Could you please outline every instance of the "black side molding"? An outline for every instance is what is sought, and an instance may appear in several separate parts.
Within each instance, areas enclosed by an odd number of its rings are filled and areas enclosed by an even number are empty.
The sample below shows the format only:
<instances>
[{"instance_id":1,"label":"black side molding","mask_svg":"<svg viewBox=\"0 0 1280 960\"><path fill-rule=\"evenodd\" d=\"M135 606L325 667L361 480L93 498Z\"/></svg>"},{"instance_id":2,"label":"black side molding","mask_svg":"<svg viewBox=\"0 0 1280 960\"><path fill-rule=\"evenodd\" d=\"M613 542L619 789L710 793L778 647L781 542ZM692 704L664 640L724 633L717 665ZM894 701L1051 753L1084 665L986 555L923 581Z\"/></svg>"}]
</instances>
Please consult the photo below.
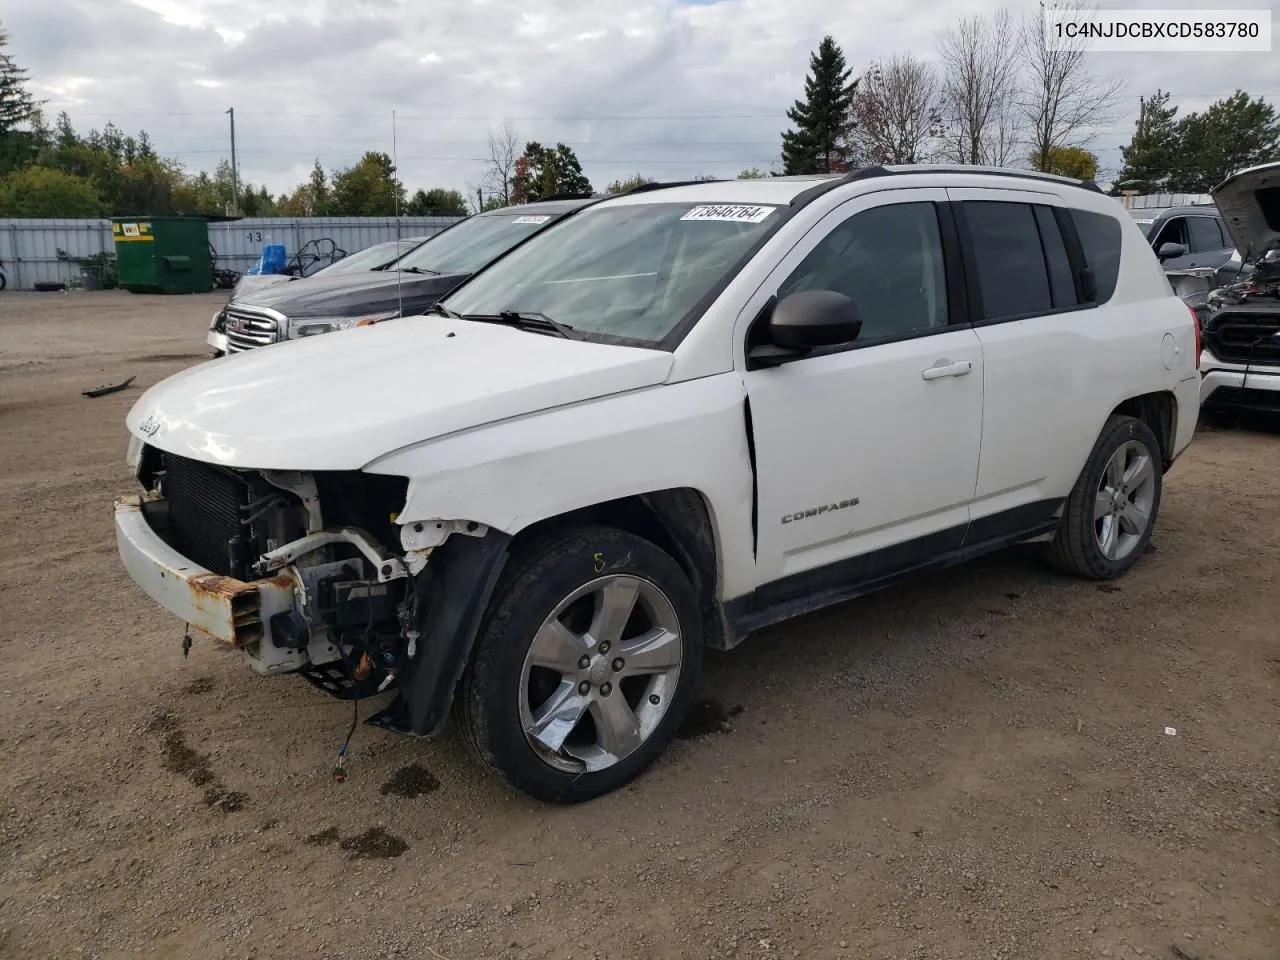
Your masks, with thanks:
<instances>
[{"instance_id":1,"label":"black side molding","mask_svg":"<svg viewBox=\"0 0 1280 960\"><path fill-rule=\"evenodd\" d=\"M725 649L731 648L751 634L772 625L893 586L926 573L940 571L1058 529L1066 499L1051 499L1025 505L988 517L810 571L786 577L724 604L724 617L728 627Z\"/></svg>"}]
</instances>

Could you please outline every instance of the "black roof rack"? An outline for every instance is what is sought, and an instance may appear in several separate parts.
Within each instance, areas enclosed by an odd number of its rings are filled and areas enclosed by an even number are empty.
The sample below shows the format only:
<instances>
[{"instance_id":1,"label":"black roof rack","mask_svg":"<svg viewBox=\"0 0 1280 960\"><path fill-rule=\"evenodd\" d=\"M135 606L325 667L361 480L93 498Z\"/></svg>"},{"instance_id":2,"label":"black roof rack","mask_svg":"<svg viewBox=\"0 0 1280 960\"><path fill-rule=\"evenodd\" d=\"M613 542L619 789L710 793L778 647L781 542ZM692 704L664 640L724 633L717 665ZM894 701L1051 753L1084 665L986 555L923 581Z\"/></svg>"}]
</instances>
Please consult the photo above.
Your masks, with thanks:
<instances>
[{"instance_id":1,"label":"black roof rack","mask_svg":"<svg viewBox=\"0 0 1280 960\"><path fill-rule=\"evenodd\" d=\"M727 182L722 179L715 179L711 180L694 180L663 182L655 182L638 185L619 195L625 195L662 189L716 182Z\"/></svg>"},{"instance_id":2,"label":"black roof rack","mask_svg":"<svg viewBox=\"0 0 1280 960\"><path fill-rule=\"evenodd\" d=\"M969 173L982 175L1035 180L1080 188L1099 194L1104 193L1096 182L1072 179L1036 171L1028 171L967 165L938 165L906 166L896 169L879 165L858 169L837 177L826 180L798 194L791 202L792 207L803 206L822 194L847 183L880 177L920 174L958 174Z\"/></svg>"},{"instance_id":3,"label":"black roof rack","mask_svg":"<svg viewBox=\"0 0 1280 960\"><path fill-rule=\"evenodd\" d=\"M538 203L555 201L576 200L583 200L592 199L595 195L591 193L559 193L527 201L527 203Z\"/></svg>"}]
</instances>

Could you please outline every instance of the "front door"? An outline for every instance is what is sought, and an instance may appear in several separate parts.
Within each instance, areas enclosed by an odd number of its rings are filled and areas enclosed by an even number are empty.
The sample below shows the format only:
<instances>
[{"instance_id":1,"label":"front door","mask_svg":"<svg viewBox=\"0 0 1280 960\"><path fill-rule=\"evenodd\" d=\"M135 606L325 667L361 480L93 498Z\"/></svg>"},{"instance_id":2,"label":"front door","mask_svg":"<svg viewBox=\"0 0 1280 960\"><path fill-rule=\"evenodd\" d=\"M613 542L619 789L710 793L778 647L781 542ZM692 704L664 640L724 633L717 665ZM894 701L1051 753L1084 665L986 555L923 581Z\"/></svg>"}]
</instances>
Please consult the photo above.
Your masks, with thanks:
<instances>
[{"instance_id":1,"label":"front door","mask_svg":"<svg viewBox=\"0 0 1280 960\"><path fill-rule=\"evenodd\" d=\"M757 296L813 289L835 290L851 297L863 317L863 329L855 343L821 350L778 367L745 370L757 464L758 506L757 586L772 585L757 596L777 600L905 568L962 542L976 485L981 437L983 361L979 339L961 316L951 287L958 283L958 255L943 250L945 191L921 189L853 199L828 215L784 258Z\"/></svg>"}]
</instances>

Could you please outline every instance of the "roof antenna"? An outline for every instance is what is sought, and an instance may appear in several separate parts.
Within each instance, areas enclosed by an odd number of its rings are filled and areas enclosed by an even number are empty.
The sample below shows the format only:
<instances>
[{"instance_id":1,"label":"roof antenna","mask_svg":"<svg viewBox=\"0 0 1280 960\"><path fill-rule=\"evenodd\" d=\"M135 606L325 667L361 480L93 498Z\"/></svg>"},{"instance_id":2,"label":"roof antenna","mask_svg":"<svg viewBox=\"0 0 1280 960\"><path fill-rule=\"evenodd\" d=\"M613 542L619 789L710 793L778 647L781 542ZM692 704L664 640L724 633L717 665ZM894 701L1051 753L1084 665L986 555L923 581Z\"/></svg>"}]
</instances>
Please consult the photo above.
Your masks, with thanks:
<instances>
[{"instance_id":1,"label":"roof antenna","mask_svg":"<svg viewBox=\"0 0 1280 960\"><path fill-rule=\"evenodd\" d=\"M392 182L394 198L395 233L397 264L402 252L401 242L400 199L401 188L398 174L398 163L396 121L396 112L393 108L392 115ZM402 270L398 264L396 273L397 281L397 315L403 315L403 299L401 289Z\"/></svg>"}]
</instances>

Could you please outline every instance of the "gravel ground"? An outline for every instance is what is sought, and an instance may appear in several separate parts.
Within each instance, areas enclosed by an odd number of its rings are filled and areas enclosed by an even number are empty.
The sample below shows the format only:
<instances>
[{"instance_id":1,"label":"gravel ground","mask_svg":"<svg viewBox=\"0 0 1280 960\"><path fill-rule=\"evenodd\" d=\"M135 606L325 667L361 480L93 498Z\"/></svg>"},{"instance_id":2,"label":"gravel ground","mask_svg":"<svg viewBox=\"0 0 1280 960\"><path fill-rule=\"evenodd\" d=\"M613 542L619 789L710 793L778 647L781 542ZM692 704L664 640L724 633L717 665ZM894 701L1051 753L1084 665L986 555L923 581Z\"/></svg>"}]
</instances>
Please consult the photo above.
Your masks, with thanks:
<instances>
[{"instance_id":1,"label":"gravel ground","mask_svg":"<svg viewBox=\"0 0 1280 960\"><path fill-rule=\"evenodd\" d=\"M1204 429L1171 474L1151 552L1126 580L1103 586L1050 573L1030 551L1013 551L767 631L731 654L710 655L697 716L650 773L615 795L577 808L550 808L510 793L475 769L453 736L422 743L361 726L343 783L331 774L352 710L292 678L259 679L209 641L181 655L181 626L147 600L120 570L111 529L110 500L133 487L124 465L124 414L143 388L205 356L204 327L220 298L5 293L0 306L0 650L5 670L0 685L0 956L17 958L158 957L207 958L858 958L862 960L1168 957L1273 960L1280 955L1280 591L1280 436L1261 428ZM88 400L79 391L137 375L134 388Z\"/></svg>"}]
</instances>

